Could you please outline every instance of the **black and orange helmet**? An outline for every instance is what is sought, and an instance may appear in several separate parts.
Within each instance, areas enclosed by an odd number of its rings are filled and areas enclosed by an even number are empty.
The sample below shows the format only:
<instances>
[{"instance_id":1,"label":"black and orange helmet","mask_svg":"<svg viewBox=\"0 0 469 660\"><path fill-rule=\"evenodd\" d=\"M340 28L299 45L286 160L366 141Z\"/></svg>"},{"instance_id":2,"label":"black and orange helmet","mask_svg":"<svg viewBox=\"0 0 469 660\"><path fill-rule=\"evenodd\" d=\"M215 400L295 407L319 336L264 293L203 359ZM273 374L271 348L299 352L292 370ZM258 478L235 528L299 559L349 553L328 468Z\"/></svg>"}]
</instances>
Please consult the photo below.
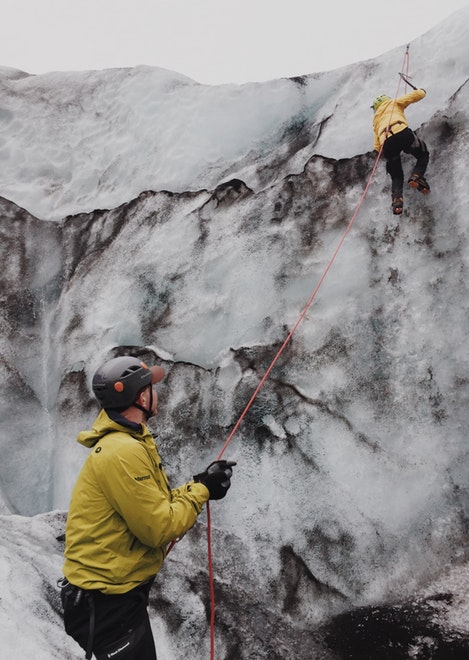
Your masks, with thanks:
<instances>
[{"instance_id":1,"label":"black and orange helmet","mask_svg":"<svg viewBox=\"0 0 469 660\"><path fill-rule=\"evenodd\" d=\"M94 393L102 408L121 411L131 406L135 401L142 390L160 381L165 375L163 368L158 366L148 367L144 362L137 358L129 356L122 356L107 361L97 370L93 378L92 387Z\"/></svg>"}]
</instances>

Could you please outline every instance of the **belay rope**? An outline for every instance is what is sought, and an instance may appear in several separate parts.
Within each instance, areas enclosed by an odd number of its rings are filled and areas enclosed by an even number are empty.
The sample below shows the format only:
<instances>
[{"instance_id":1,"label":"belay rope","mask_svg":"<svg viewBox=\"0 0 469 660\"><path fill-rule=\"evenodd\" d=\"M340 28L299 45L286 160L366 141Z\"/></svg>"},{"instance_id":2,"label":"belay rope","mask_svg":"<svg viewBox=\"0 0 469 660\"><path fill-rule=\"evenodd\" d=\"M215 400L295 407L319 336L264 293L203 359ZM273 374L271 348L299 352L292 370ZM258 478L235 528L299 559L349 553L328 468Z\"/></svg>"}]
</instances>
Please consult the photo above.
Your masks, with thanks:
<instances>
[{"instance_id":1,"label":"belay rope","mask_svg":"<svg viewBox=\"0 0 469 660\"><path fill-rule=\"evenodd\" d=\"M253 403L266 381L273 368L291 340L295 332L310 308L320 288L332 266L364 202L373 179L382 153L384 141L376 158L372 169L362 194L349 222L338 243L314 290L295 323L292 327L285 340L273 359L238 419L216 459L220 460L232 440L240 425ZM215 660L215 599L211 542L211 516L209 503L207 500L207 531L208 565L211 610L210 623L210 660ZM406 48L402 69L406 74L399 73L400 78L394 99L394 103L398 95L401 80L413 87L408 81L409 57L409 43ZM176 542L175 540L168 548L167 555L171 550Z\"/></svg>"}]
</instances>

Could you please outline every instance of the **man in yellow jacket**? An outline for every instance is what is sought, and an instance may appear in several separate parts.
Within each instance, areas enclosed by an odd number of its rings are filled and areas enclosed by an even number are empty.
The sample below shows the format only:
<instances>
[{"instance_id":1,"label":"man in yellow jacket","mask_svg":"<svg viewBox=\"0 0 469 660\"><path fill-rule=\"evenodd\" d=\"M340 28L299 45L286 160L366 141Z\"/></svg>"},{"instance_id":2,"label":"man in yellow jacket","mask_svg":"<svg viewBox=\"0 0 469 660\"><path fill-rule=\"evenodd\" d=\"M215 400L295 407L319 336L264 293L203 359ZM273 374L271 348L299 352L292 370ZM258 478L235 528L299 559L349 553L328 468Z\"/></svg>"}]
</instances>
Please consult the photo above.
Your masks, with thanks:
<instances>
[{"instance_id":1,"label":"man in yellow jacket","mask_svg":"<svg viewBox=\"0 0 469 660\"><path fill-rule=\"evenodd\" d=\"M392 185L392 208L394 214L401 215L403 208L403 185L404 177L401 160L401 152L409 153L416 158L416 162L413 173L408 182L411 187L423 193L430 193L430 188L424 176L429 160L429 152L423 140L419 139L409 127L404 112L405 108L412 103L418 102L427 95L424 89L417 89L395 100L386 95L380 95L374 101L372 107L374 111L373 125L374 135L374 149L380 152L381 146L383 155L386 160L386 169L391 177Z\"/></svg>"},{"instance_id":2,"label":"man in yellow jacket","mask_svg":"<svg viewBox=\"0 0 469 660\"><path fill-rule=\"evenodd\" d=\"M76 482L72 495L66 525L65 558L61 594L64 611L65 629L86 652L86 658L91 658L93 652L97 659L156 660L156 652L147 609L149 592L155 576L162 566L169 543L187 532L193 526L207 499L222 499L230 489L233 461L216 461L190 481L175 489L170 488L155 442L145 423L157 412L157 395L152 386L164 377L164 370L158 366L149 367L137 358L125 356L109 360L97 371L93 379L93 391L102 408L91 430L79 433L78 442L91 449Z\"/></svg>"}]
</instances>

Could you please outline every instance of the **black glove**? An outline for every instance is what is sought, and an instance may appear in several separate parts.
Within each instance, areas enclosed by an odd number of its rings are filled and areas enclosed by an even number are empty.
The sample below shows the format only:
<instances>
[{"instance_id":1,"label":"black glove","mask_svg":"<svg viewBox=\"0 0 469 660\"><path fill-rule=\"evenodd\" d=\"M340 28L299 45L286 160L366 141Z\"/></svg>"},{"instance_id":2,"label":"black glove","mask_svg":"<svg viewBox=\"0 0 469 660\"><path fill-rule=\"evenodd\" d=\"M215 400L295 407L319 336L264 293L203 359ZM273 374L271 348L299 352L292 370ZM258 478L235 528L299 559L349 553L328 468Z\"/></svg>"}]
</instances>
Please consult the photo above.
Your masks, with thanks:
<instances>
[{"instance_id":1,"label":"black glove","mask_svg":"<svg viewBox=\"0 0 469 660\"><path fill-rule=\"evenodd\" d=\"M202 483L208 488L210 495L209 499L214 500L218 500L224 498L231 485L232 467L237 463L233 461L220 460L211 463L204 472L193 476L194 481Z\"/></svg>"}]
</instances>

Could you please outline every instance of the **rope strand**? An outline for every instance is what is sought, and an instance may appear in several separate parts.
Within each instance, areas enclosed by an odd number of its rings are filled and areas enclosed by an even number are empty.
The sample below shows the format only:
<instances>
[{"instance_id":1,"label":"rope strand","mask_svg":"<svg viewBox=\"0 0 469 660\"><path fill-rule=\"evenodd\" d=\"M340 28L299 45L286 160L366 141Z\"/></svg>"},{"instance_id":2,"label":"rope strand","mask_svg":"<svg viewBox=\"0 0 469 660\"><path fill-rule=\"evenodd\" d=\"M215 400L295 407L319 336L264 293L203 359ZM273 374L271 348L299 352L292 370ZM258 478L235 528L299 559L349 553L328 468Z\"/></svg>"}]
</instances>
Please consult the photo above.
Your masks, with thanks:
<instances>
[{"instance_id":1,"label":"rope strand","mask_svg":"<svg viewBox=\"0 0 469 660\"><path fill-rule=\"evenodd\" d=\"M221 450L216 460L220 460L235 434L244 418L275 365L311 306L322 284L333 264L352 226L367 195L370 186L373 179L382 153L384 142L383 142L362 195L350 220L330 260L321 276L317 285L300 315L277 353L268 368L241 414ZM409 49L410 43L406 48L402 69L403 70L407 59L407 74L408 72ZM394 99L395 103L398 94L401 80L400 78Z\"/></svg>"},{"instance_id":2,"label":"rope strand","mask_svg":"<svg viewBox=\"0 0 469 660\"><path fill-rule=\"evenodd\" d=\"M381 147L364 190L357 206L332 256L322 274L317 285L305 306L281 347L278 351L242 412L229 436L216 459L220 460L234 436L240 425L275 365L292 338L294 333L307 313L313 302L322 284L333 264L355 220L367 194L376 170L382 151L382 145ZM210 649L210 660L214 660L215 598L214 594L213 577L212 555L209 541L209 556L208 561L209 565L210 593L211 600ZM207 535L209 539L211 533L210 526L209 510L207 506Z\"/></svg>"},{"instance_id":3,"label":"rope strand","mask_svg":"<svg viewBox=\"0 0 469 660\"><path fill-rule=\"evenodd\" d=\"M383 150L384 142L383 141L363 192L353 214L315 288L304 308L266 371L238 419L221 450L216 460L220 460L232 440L243 420L266 381L273 368L291 340L295 332L310 308L320 288L332 266L362 206L367 195L376 171ZM215 632L215 600L213 580L213 568L210 538L211 534L211 525L209 509L207 502L207 521L208 555L211 607L210 630L210 660L215 660L215 646L214 642ZM409 44L406 50L402 70L407 59L407 72ZM401 79L400 77L396 92L394 102L398 95Z\"/></svg>"},{"instance_id":4,"label":"rope strand","mask_svg":"<svg viewBox=\"0 0 469 660\"><path fill-rule=\"evenodd\" d=\"M374 177L383 150L384 142L381 146L362 194L349 222L338 243L313 292L285 340L273 359L238 419L222 448L216 460L220 460L233 438L246 415L280 357L290 342L295 332L312 305L320 288L333 265L340 250L347 237L364 202ZM211 609L210 622L210 659L215 660L215 611L216 607L215 598L211 541L211 519L209 502L207 502L207 535L208 557L208 572L209 576ZM402 70L407 66L407 74L409 66L409 43L405 52ZM401 80L400 76L394 99L394 103L398 95ZM167 555L175 543L174 541L168 549Z\"/></svg>"},{"instance_id":5,"label":"rope strand","mask_svg":"<svg viewBox=\"0 0 469 660\"><path fill-rule=\"evenodd\" d=\"M213 567L211 541L211 515L209 502L207 502L207 539L208 561L209 584L210 590L210 604L211 608L210 621L210 658L214 660L215 654L215 610L216 608L214 586Z\"/></svg>"}]
</instances>

